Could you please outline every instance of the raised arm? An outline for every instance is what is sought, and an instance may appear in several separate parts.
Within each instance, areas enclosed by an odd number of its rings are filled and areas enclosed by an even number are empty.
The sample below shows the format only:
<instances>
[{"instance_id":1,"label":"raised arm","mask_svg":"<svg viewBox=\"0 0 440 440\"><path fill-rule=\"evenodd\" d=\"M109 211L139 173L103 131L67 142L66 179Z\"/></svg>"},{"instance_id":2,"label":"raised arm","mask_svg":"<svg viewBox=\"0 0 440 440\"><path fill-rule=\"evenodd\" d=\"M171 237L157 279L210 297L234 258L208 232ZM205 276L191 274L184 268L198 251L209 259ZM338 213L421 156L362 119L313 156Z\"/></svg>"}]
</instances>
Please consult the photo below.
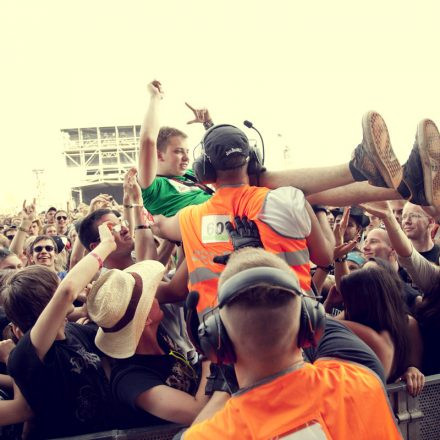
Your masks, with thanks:
<instances>
[{"instance_id":1,"label":"raised arm","mask_svg":"<svg viewBox=\"0 0 440 440\"><path fill-rule=\"evenodd\" d=\"M150 94L150 103L143 121L140 134L139 169L139 174L138 179L142 188L148 188L155 178L157 171L157 139L160 127L159 118L159 114L160 102L163 97L163 93L161 83L155 80L148 85L148 90Z\"/></svg>"},{"instance_id":2,"label":"raised arm","mask_svg":"<svg viewBox=\"0 0 440 440\"><path fill-rule=\"evenodd\" d=\"M136 179L137 171L135 167L128 170L124 179L124 216L129 222L129 226L130 232L134 234L135 240L135 247L136 261L141 261L149 259L153 260L157 260L157 251L153 235L147 220L144 215L144 209L142 201L141 189Z\"/></svg>"},{"instance_id":3,"label":"raised arm","mask_svg":"<svg viewBox=\"0 0 440 440\"><path fill-rule=\"evenodd\" d=\"M178 216L180 214L176 214L175 216L171 217L167 217L160 215L154 216L154 223L152 226L152 230L154 234L162 238L172 241L178 242L182 240Z\"/></svg>"},{"instance_id":4,"label":"raised arm","mask_svg":"<svg viewBox=\"0 0 440 440\"><path fill-rule=\"evenodd\" d=\"M328 221L324 213L318 213L318 218L310 205L306 200L306 208L311 220L311 230L310 234L307 238L307 246L309 250L311 261L319 266L327 266L331 264L333 260L333 253L335 242L333 234L328 224Z\"/></svg>"},{"instance_id":5,"label":"raised arm","mask_svg":"<svg viewBox=\"0 0 440 440\"><path fill-rule=\"evenodd\" d=\"M12 241L9 248L11 252L15 253L19 257L23 254L24 244L28 235L28 232L33 220L37 219L36 218L36 211L35 200L34 198L32 204L26 206L26 199L23 203L23 209L21 214L22 220L17 232Z\"/></svg>"},{"instance_id":6,"label":"raised arm","mask_svg":"<svg viewBox=\"0 0 440 440\"><path fill-rule=\"evenodd\" d=\"M386 228L392 246L396 252L399 258L399 264L405 268L413 281L423 292L429 292L439 284L440 280L440 267L433 264L420 255L413 247L411 242L401 228L391 211L388 202L375 202L362 205L368 212L381 218Z\"/></svg>"},{"instance_id":7,"label":"raised arm","mask_svg":"<svg viewBox=\"0 0 440 440\"><path fill-rule=\"evenodd\" d=\"M79 293L90 283L101 266L101 262L105 260L116 248L114 238L106 222L99 226L100 242L98 246L90 253L86 256L70 271L57 288L53 296L37 320L30 333L31 341L40 360L43 360L46 354L52 345L67 316L72 310L72 303L77 298Z\"/></svg>"}]
</instances>

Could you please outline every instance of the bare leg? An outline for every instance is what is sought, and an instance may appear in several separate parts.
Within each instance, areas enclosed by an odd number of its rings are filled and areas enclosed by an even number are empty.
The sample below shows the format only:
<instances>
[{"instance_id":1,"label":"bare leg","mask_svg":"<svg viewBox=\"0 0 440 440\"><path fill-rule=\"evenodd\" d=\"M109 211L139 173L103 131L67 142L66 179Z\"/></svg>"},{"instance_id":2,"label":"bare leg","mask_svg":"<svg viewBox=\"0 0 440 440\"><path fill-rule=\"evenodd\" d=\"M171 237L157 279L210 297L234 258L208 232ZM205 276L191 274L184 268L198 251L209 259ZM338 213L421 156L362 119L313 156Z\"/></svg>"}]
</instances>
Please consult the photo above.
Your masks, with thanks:
<instances>
[{"instance_id":1,"label":"bare leg","mask_svg":"<svg viewBox=\"0 0 440 440\"><path fill-rule=\"evenodd\" d=\"M307 195L346 185L354 182L348 163L334 166L304 169L297 169L281 171L268 171L261 174L260 177L259 185L267 188L274 189L285 186L292 186L301 190Z\"/></svg>"},{"instance_id":2,"label":"bare leg","mask_svg":"<svg viewBox=\"0 0 440 440\"><path fill-rule=\"evenodd\" d=\"M310 204L318 204L334 206L346 206L376 201L398 200L403 198L396 190L389 188L385 188L372 186L365 182L356 182L348 185L323 191L315 194L311 194L306 197Z\"/></svg>"}]
</instances>

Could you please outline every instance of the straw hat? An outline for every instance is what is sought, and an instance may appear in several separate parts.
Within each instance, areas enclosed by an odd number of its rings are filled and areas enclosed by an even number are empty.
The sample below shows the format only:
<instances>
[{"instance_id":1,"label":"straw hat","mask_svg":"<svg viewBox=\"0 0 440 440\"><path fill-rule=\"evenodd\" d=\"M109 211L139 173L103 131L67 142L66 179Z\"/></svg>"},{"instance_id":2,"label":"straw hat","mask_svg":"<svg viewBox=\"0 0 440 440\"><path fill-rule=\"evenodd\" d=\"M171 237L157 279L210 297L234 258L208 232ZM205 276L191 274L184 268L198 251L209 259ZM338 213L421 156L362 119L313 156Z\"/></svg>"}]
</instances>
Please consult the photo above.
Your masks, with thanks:
<instances>
[{"instance_id":1,"label":"straw hat","mask_svg":"<svg viewBox=\"0 0 440 440\"><path fill-rule=\"evenodd\" d=\"M87 298L87 305L89 317L99 326L95 339L96 346L104 353L114 358L128 358L134 354L142 333L156 293L157 288L166 269L159 261L147 260L135 264L123 270L113 269L106 272L95 282Z\"/></svg>"}]
</instances>

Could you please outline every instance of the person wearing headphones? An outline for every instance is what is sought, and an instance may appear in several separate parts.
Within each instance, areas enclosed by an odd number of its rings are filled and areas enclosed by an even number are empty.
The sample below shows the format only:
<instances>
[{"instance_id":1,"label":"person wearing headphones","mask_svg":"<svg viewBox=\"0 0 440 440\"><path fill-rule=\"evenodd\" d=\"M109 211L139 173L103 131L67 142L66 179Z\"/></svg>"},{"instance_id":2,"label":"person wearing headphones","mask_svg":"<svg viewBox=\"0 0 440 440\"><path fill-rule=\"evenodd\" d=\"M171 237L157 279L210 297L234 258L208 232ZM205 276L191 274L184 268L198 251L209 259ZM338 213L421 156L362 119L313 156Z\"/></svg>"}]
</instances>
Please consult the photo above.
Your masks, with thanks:
<instances>
[{"instance_id":1,"label":"person wearing headphones","mask_svg":"<svg viewBox=\"0 0 440 440\"><path fill-rule=\"evenodd\" d=\"M217 286L218 278L224 267L216 261L232 252L233 248L225 225L236 216L245 217L257 225L264 248L284 259L295 272L304 291L311 293L310 260L320 266L328 266L333 259L334 237L327 224L327 220L319 222L309 203L305 199L303 192L293 187L283 187L273 190L264 187L250 186L248 173L259 166L255 150L251 147L245 134L239 129L231 125L217 125L207 131L203 140L203 156L194 162L194 171L199 181L214 184L216 190L213 196L202 204L189 206L180 210L175 217L156 216L153 228L155 234L173 241L182 241L185 253L189 276L189 290L196 290L200 293L199 311L215 305L217 296Z\"/></svg>"},{"instance_id":2,"label":"person wearing headphones","mask_svg":"<svg viewBox=\"0 0 440 440\"><path fill-rule=\"evenodd\" d=\"M317 345L325 328L325 313L321 305L314 300L304 296L297 278L286 262L263 250L246 248L232 254L220 278L218 294L218 307L204 314L198 333L200 345L207 358L219 364L233 364L240 390L229 397L227 393L216 392L188 430L183 433L183 439L283 439L364 439L389 440L402 438L391 412L383 385L378 376L366 366L336 358L321 358L310 364L303 361L302 348Z\"/></svg>"}]
</instances>

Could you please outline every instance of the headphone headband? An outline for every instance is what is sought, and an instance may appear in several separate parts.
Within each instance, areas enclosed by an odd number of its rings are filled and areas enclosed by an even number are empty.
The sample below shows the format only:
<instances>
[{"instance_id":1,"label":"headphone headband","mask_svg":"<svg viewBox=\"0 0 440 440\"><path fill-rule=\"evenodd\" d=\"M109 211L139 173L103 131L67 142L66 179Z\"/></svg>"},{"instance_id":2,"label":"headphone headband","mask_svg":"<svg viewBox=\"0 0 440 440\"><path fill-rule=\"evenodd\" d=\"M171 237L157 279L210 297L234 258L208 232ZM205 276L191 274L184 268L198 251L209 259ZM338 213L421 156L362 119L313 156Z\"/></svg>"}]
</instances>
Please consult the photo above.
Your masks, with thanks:
<instances>
[{"instance_id":1,"label":"headphone headband","mask_svg":"<svg viewBox=\"0 0 440 440\"><path fill-rule=\"evenodd\" d=\"M271 287L279 287L290 291L294 294L303 295L298 280L295 275L284 270L272 267L255 267L253 268L247 269L236 274L224 282L218 291L218 300L219 308L221 308L241 293L245 289L260 285L267 285Z\"/></svg>"}]
</instances>

